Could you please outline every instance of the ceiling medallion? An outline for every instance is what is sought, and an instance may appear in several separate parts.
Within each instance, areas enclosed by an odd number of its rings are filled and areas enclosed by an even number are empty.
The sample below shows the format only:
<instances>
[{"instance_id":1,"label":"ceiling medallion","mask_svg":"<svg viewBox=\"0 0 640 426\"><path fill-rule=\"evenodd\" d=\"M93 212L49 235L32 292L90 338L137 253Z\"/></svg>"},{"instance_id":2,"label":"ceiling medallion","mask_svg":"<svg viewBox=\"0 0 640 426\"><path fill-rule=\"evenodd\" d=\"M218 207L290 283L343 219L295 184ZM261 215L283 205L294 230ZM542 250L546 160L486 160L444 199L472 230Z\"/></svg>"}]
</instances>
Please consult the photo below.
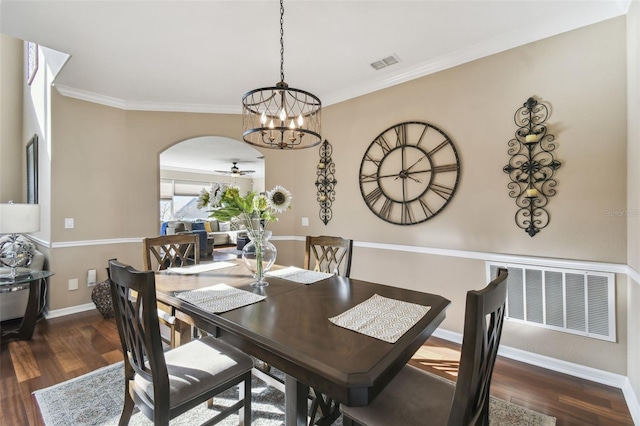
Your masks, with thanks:
<instances>
[{"instance_id":1,"label":"ceiling medallion","mask_svg":"<svg viewBox=\"0 0 640 426\"><path fill-rule=\"evenodd\" d=\"M290 88L284 80L284 40L283 21L284 11L283 0L280 0L280 81L273 87L262 88L249 91L242 97L242 108L243 140L250 144L261 147L277 149L299 149L312 147L321 143L321 102L319 98L308 92L298 89Z\"/></svg>"}]
</instances>

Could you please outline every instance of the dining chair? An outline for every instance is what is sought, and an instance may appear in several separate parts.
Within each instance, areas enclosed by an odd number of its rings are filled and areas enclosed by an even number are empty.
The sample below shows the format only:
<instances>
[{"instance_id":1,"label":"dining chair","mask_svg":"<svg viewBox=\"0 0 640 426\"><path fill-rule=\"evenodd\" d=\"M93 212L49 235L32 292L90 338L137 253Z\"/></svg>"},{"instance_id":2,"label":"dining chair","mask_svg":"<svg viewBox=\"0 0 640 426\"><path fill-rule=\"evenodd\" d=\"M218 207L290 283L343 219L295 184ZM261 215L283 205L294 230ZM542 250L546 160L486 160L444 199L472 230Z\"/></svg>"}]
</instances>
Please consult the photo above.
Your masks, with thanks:
<instances>
[{"instance_id":1,"label":"dining chair","mask_svg":"<svg viewBox=\"0 0 640 426\"><path fill-rule=\"evenodd\" d=\"M193 233L187 233L144 238L143 243L143 261L144 269L156 271L199 263L199 236ZM161 323L169 329L169 338L162 338L172 348L190 340L192 331L191 325L184 321L176 318L176 313L174 309L162 303L158 303L158 315Z\"/></svg>"},{"instance_id":2,"label":"dining chair","mask_svg":"<svg viewBox=\"0 0 640 426\"><path fill-rule=\"evenodd\" d=\"M335 273L340 276L349 277L350 273L353 241L345 238L332 236L306 236L304 268L322 272Z\"/></svg>"},{"instance_id":3,"label":"dining chair","mask_svg":"<svg viewBox=\"0 0 640 426\"><path fill-rule=\"evenodd\" d=\"M411 365L405 365L369 406L353 407L341 406L345 426L356 425L370 426L399 424L407 426L413 425L488 426L490 391L491 378L498 350L504 318L507 290L507 269L499 268L497 277L481 290L467 292L463 339L459 369L456 383L429 374Z\"/></svg>"},{"instance_id":4,"label":"dining chair","mask_svg":"<svg viewBox=\"0 0 640 426\"><path fill-rule=\"evenodd\" d=\"M173 267L185 266L189 264L195 264L199 263L199 237L194 233L186 233L182 234L164 235L154 237L143 238L143 257L145 270L151 270L158 271Z\"/></svg>"},{"instance_id":5,"label":"dining chair","mask_svg":"<svg viewBox=\"0 0 640 426\"><path fill-rule=\"evenodd\" d=\"M304 268L322 272L332 273L349 278L350 274L353 240L332 236L306 236ZM317 415L321 417L323 424L328 424L340 415L337 401L327 395L323 394L311 385L309 397L311 404L309 411L309 425L315 424ZM267 363L259 362L254 370L254 374L272 386L284 392L284 384L280 378L280 374Z\"/></svg>"},{"instance_id":6,"label":"dining chair","mask_svg":"<svg viewBox=\"0 0 640 426\"><path fill-rule=\"evenodd\" d=\"M168 425L170 420L213 398L220 393L235 386L240 386L240 399L211 418L206 424L215 424L235 412L239 412L240 424L251 425L251 371L253 364L249 356L218 339L209 336L195 340L164 353L156 310L156 294L154 271L139 271L116 260L109 260L109 277L117 326L124 355L125 385L124 405L119 422L120 426L127 425L135 406L156 425Z\"/></svg>"}]
</instances>

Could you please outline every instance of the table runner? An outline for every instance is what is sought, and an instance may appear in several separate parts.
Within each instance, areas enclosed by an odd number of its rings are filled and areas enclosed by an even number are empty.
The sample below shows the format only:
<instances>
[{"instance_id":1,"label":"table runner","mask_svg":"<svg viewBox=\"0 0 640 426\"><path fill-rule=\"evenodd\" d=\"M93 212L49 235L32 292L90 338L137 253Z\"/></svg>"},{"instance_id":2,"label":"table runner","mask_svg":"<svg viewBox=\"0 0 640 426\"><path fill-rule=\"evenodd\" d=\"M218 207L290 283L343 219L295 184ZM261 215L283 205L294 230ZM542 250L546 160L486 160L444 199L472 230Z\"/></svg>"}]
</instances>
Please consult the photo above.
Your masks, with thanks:
<instances>
[{"instance_id":1,"label":"table runner","mask_svg":"<svg viewBox=\"0 0 640 426\"><path fill-rule=\"evenodd\" d=\"M263 300L267 296L262 296L243 290L237 289L225 284L217 284L209 287L177 293L176 297L193 304L206 311L213 313L222 313Z\"/></svg>"},{"instance_id":2,"label":"table runner","mask_svg":"<svg viewBox=\"0 0 640 426\"><path fill-rule=\"evenodd\" d=\"M328 319L333 323L344 328L391 343L395 342L424 316L430 309L430 307L383 297L375 293L372 297L339 315Z\"/></svg>"},{"instance_id":3,"label":"table runner","mask_svg":"<svg viewBox=\"0 0 640 426\"><path fill-rule=\"evenodd\" d=\"M292 266L279 270L269 272L265 275L284 279L304 284L311 284L331 277L335 274L304 269Z\"/></svg>"},{"instance_id":4,"label":"table runner","mask_svg":"<svg viewBox=\"0 0 640 426\"><path fill-rule=\"evenodd\" d=\"M168 268L166 272L188 275L220 269L232 266L235 266L235 263L227 262L214 262L212 263L198 264L181 267Z\"/></svg>"}]
</instances>

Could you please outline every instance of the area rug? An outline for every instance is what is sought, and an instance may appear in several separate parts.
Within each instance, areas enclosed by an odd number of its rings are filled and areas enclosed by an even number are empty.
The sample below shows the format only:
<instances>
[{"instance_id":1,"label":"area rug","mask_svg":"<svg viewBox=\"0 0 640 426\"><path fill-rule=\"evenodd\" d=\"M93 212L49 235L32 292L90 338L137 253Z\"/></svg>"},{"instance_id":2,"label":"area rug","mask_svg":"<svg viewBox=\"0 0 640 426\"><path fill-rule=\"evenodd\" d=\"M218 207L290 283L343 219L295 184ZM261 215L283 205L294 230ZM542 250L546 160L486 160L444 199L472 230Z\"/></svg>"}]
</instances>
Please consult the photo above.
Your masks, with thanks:
<instances>
[{"instance_id":1,"label":"area rug","mask_svg":"<svg viewBox=\"0 0 640 426\"><path fill-rule=\"evenodd\" d=\"M123 366L120 362L48 388L35 391L34 393L46 426L85 426L92 425L115 426L118 422L123 401ZM279 426L284 424L284 395L255 377L252 384L252 426ZM490 409L490 424L498 426L555 426L555 419L492 397ZM238 399L237 390L229 390L214 399L214 408L209 409L203 404L199 407L173 420L170 425L181 426L199 424L213 415L212 410L233 404ZM129 424L133 426L150 426L154 424L140 413L135 413ZM225 426L238 425L237 415L231 415L220 424ZM342 426L342 417L334 421L334 426Z\"/></svg>"}]
</instances>

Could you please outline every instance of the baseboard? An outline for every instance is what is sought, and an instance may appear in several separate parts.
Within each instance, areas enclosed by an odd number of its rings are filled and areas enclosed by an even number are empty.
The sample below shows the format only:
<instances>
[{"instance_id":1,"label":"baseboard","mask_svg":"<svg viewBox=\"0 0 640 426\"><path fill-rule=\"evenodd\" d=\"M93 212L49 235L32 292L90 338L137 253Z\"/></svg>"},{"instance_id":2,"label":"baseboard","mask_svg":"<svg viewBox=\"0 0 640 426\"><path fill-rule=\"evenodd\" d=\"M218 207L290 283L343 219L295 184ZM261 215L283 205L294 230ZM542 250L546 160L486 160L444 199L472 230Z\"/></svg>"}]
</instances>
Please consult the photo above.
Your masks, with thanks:
<instances>
[{"instance_id":1,"label":"baseboard","mask_svg":"<svg viewBox=\"0 0 640 426\"><path fill-rule=\"evenodd\" d=\"M625 376L549 357L502 345L501 345L498 352L500 356L576 377L621 389L635 425L640 425L640 406L639 401L632 387L629 379ZM432 336L458 344L462 344L462 334L442 329L437 329Z\"/></svg>"},{"instance_id":2,"label":"baseboard","mask_svg":"<svg viewBox=\"0 0 640 426\"><path fill-rule=\"evenodd\" d=\"M640 405L639 400L631 385L631 381L627 378L624 385L622 389L624 397L630 412L632 418L635 425L640 425Z\"/></svg>"},{"instance_id":3,"label":"baseboard","mask_svg":"<svg viewBox=\"0 0 640 426\"><path fill-rule=\"evenodd\" d=\"M49 311L46 313L45 317L48 319L79 313L91 310L96 308L95 303L89 303L80 305Z\"/></svg>"}]
</instances>

